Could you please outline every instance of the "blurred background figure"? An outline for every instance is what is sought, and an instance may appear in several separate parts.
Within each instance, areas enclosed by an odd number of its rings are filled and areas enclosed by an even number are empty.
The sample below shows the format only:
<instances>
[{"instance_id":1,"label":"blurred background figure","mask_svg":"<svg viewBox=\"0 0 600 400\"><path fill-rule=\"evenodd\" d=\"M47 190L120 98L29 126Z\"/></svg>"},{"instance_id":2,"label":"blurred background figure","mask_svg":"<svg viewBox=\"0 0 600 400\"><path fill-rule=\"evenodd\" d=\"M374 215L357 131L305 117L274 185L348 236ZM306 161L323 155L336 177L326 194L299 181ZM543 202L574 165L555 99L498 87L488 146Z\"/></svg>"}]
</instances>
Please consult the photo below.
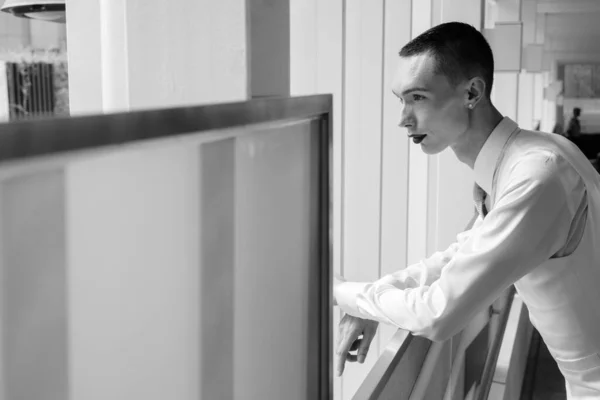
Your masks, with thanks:
<instances>
[{"instance_id":1,"label":"blurred background figure","mask_svg":"<svg viewBox=\"0 0 600 400\"><path fill-rule=\"evenodd\" d=\"M573 109L573 115L569 122L568 127L566 131L567 135L567 137L571 138L575 138L580 136L581 132L581 127L579 118L581 114L581 110L578 106Z\"/></svg>"}]
</instances>

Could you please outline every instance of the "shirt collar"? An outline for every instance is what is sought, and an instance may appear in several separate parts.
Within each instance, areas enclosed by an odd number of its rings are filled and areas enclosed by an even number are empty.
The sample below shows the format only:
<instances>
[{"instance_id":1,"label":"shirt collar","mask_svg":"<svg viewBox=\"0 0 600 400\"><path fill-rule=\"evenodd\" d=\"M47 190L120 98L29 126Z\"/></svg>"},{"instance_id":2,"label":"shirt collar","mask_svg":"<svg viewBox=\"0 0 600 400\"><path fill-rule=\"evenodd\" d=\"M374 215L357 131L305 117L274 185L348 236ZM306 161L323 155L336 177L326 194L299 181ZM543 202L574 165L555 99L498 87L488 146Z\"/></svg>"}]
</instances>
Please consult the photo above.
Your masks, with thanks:
<instances>
[{"instance_id":1,"label":"shirt collar","mask_svg":"<svg viewBox=\"0 0 600 400\"><path fill-rule=\"evenodd\" d=\"M491 193L493 177L497 163L502 153L504 146L513 132L518 128L518 125L508 117L504 117L494 129L484 144L477 157L474 166L474 171L475 181L487 194Z\"/></svg>"}]
</instances>

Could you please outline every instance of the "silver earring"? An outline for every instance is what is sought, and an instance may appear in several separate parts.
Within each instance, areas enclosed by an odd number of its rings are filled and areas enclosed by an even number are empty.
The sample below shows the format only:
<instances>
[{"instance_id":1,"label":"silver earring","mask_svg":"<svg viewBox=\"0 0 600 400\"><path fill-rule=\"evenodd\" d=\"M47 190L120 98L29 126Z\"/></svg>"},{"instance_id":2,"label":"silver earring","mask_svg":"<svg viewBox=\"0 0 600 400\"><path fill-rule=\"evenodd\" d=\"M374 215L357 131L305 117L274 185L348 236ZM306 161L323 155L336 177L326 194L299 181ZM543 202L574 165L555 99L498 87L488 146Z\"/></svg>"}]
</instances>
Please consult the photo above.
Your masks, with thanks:
<instances>
[{"instance_id":1,"label":"silver earring","mask_svg":"<svg viewBox=\"0 0 600 400\"><path fill-rule=\"evenodd\" d=\"M473 109L473 104L469 104L468 107L469 109Z\"/></svg>"}]
</instances>

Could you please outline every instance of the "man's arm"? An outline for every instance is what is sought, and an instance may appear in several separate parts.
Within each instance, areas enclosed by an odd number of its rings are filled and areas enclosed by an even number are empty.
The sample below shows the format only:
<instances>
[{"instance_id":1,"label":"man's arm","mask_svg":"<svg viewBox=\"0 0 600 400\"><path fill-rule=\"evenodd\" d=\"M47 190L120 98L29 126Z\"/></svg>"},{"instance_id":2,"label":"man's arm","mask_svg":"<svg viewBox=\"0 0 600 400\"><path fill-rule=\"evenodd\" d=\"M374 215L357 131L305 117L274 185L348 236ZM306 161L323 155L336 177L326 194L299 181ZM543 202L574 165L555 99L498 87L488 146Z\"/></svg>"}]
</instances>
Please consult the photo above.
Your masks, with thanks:
<instances>
[{"instance_id":1,"label":"man's arm","mask_svg":"<svg viewBox=\"0 0 600 400\"><path fill-rule=\"evenodd\" d=\"M437 280L442 270L450 261L454 256L458 250L467 240L470 236L473 230L477 228L482 222L482 218L476 215L468 225L466 230L458 235L456 241L443 251L439 251L427 258L394 273L382 277L378 282L388 284L400 289L415 287L425 284L429 284ZM337 305L337 299L340 298L342 302L346 303L350 301L349 299L344 300L347 291L349 296L353 296L355 292L347 289L353 286L363 284L359 283L347 282L343 277L336 274L334 277L334 305ZM343 290L340 290L342 282L344 283Z\"/></svg>"},{"instance_id":2,"label":"man's arm","mask_svg":"<svg viewBox=\"0 0 600 400\"><path fill-rule=\"evenodd\" d=\"M377 322L345 314L340 322L338 341L336 345L336 366L337 375L341 376L344 370L346 361L363 363L377 329ZM453 244L445 251L436 253L431 257L404 270L387 276L383 279L390 284L399 288L414 287L419 282L428 282L438 275L444 266L449 262L460 247L470 236L472 228L478 226L482 221L476 212L474 217L467 226L466 230L457 236L457 242ZM337 305L336 298L343 295L336 290L345 280L337 274L334 278L334 305ZM354 350L358 351L356 355L350 354Z\"/></svg>"},{"instance_id":3,"label":"man's arm","mask_svg":"<svg viewBox=\"0 0 600 400\"><path fill-rule=\"evenodd\" d=\"M456 241L443 251L439 251L427 258L394 273L385 276L376 282L379 284L387 284L399 289L407 289L431 284L438 279L444 267L449 263L460 248L468 239L472 233L482 222L482 218L476 214L468 225L466 230L457 235ZM364 283L356 282L348 282L343 277L336 274L334 277L334 306L338 304L338 297L342 303L347 304L352 303L357 291L363 288Z\"/></svg>"},{"instance_id":4,"label":"man's arm","mask_svg":"<svg viewBox=\"0 0 600 400\"><path fill-rule=\"evenodd\" d=\"M481 308L490 304L510 285L551 257L565 244L574 211L567 203L570 195L583 197L584 193L575 193L565 188L563 176L572 172L564 169L572 167L563 162L560 169L552 159L535 157L514 167L510 182L501 194L493 209L457 250L444 268L437 274L418 274L420 279L410 279L414 270L395 274L410 285L398 285L394 279L387 277L373 283L342 283L336 289L337 300L341 308L347 313L360 318L370 319L394 325L433 340L444 340L463 328Z\"/></svg>"}]
</instances>

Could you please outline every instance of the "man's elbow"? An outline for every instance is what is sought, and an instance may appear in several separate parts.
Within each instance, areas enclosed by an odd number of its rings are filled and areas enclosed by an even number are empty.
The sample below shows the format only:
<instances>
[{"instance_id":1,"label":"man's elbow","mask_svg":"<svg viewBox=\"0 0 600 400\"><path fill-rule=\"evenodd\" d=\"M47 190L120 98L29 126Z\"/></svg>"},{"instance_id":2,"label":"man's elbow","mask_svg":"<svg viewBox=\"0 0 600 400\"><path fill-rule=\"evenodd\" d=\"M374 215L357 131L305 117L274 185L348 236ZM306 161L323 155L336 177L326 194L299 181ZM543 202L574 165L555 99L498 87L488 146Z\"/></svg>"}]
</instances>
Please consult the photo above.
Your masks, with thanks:
<instances>
[{"instance_id":1,"label":"man's elbow","mask_svg":"<svg viewBox=\"0 0 600 400\"><path fill-rule=\"evenodd\" d=\"M433 342L441 343L447 340L453 336L454 332L454 328L443 319L434 319L427 324L427 326L424 326L422 330L418 332L412 332L417 336L425 337Z\"/></svg>"}]
</instances>

